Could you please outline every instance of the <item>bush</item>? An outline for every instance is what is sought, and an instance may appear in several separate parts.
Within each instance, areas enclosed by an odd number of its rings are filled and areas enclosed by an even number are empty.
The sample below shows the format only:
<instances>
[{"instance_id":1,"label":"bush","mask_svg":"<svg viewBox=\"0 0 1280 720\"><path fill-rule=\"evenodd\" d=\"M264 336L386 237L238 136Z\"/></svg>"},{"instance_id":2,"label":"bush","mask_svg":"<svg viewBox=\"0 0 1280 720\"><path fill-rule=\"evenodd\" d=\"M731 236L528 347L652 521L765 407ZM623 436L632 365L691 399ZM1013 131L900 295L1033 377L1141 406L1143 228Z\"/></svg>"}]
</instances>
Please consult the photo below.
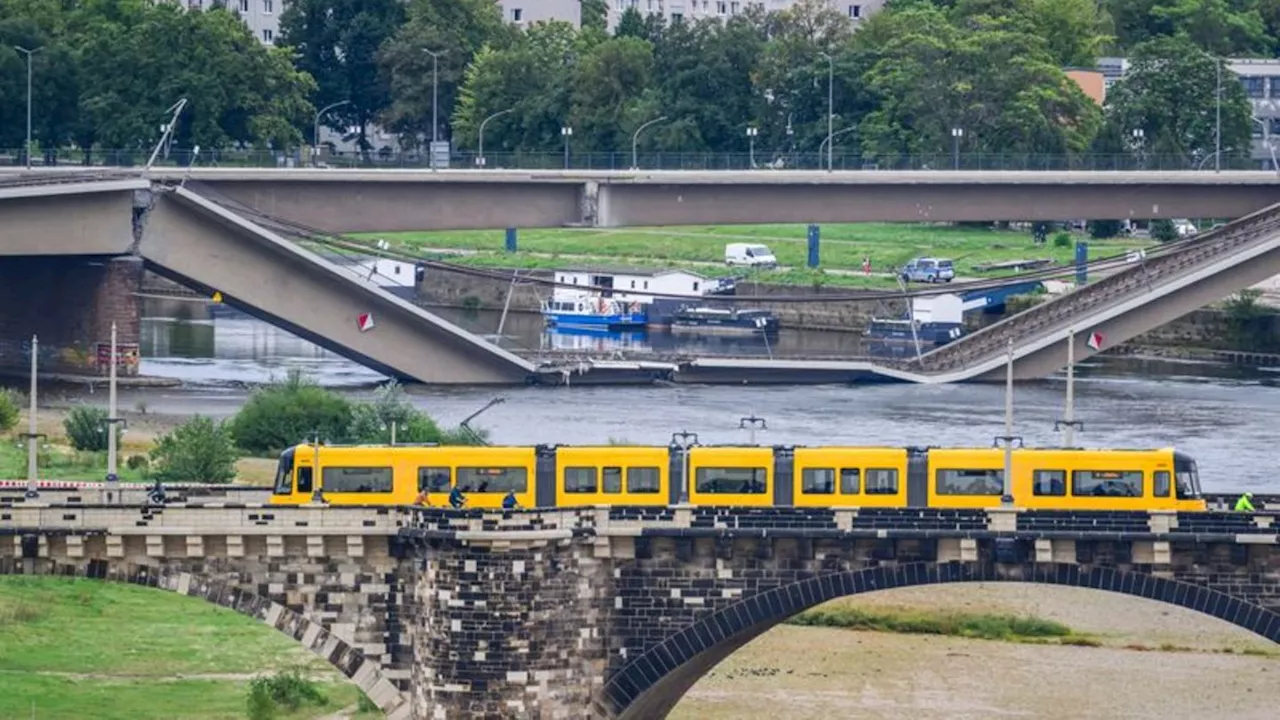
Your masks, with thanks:
<instances>
[{"instance_id":1,"label":"bush","mask_svg":"<svg viewBox=\"0 0 1280 720\"><path fill-rule=\"evenodd\" d=\"M108 445L108 413L104 408L89 406L78 406L69 412L63 423L66 434L71 444L77 451L101 452L106 450ZM119 444L121 430L117 428L117 446Z\"/></svg>"},{"instance_id":2,"label":"bush","mask_svg":"<svg viewBox=\"0 0 1280 720\"><path fill-rule=\"evenodd\" d=\"M138 454L128 455L126 462L126 467L131 470L141 471L145 472L148 468L150 463L147 456Z\"/></svg>"},{"instance_id":3,"label":"bush","mask_svg":"<svg viewBox=\"0 0 1280 720\"><path fill-rule=\"evenodd\" d=\"M257 390L230 423L230 431L236 445L247 452L264 456L277 454L286 448L309 439L318 431L323 442L342 442L348 439L352 418L352 406L347 400L334 393L319 387L303 377L300 372L290 371L287 379Z\"/></svg>"},{"instance_id":4,"label":"bush","mask_svg":"<svg viewBox=\"0 0 1280 720\"><path fill-rule=\"evenodd\" d=\"M1061 248L1069 248L1073 246L1073 241L1070 234L1066 232L1058 232L1053 239L1053 246Z\"/></svg>"},{"instance_id":5,"label":"bush","mask_svg":"<svg viewBox=\"0 0 1280 720\"><path fill-rule=\"evenodd\" d=\"M1178 233L1172 221L1166 219L1162 220L1155 220L1150 223L1150 237L1156 241L1163 243L1173 242L1179 239Z\"/></svg>"},{"instance_id":6,"label":"bush","mask_svg":"<svg viewBox=\"0 0 1280 720\"><path fill-rule=\"evenodd\" d=\"M390 439L390 429L393 422L396 426L396 442L415 443L439 442L440 432L434 421L413 407L407 398L401 385L393 380L376 390L372 403L361 403L354 406L349 434L355 442L373 444L389 443Z\"/></svg>"},{"instance_id":7,"label":"bush","mask_svg":"<svg viewBox=\"0 0 1280 720\"><path fill-rule=\"evenodd\" d=\"M1117 220L1090 220L1087 225L1088 231L1090 236L1095 239L1106 239L1116 237L1120 235L1123 225L1121 221Z\"/></svg>"},{"instance_id":8,"label":"bush","mask_svg":"<svg viewBox=\"0 0 1280 720\"><path fill-rule=\"evenodd\" d=\"M7 432L13 429L18 423L22 406L22 402L18 393L8 389L0 389L0 432Z\"/></svg>"},{"instance_id":9,"label":"bush","mask_svg":"<svg viewBox=\"0 0 1280 720\"><path fill-rule=\"evenodd\" d=\"M247 699L248 715L251 720L272 720L281 709L291 712L297 710L305 704L322 707L328 704L328 700L313 682L304 677L298 669L291 669L272 676L254 678L250 683L249 694Z\"/></svg>"},{"instance_id":10,"label":"bush","mask_svg":"<svg viewBox=\"0 0 1280 720\"><path fill-rule=\"evenodd\" d=\"M197 415L187 422L160 437L149 455L154 467L151 477L164 482L196 482L222 484L230 482L235 476L237 455L233 439L224 424L216 423L211 419Z\"/></svg>"}]
</instances>

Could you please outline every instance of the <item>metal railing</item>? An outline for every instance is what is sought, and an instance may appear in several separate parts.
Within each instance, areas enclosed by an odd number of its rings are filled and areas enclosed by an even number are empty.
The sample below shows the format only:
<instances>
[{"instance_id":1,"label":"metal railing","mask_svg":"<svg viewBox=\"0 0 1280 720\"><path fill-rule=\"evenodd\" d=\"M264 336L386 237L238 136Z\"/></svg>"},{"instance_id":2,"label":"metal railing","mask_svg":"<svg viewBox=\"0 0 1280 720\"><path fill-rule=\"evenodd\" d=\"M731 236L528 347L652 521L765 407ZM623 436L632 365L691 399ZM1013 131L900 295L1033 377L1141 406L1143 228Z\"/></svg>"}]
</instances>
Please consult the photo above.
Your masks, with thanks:
<instances>
[{"instance_id":1,"label":"metal railing","mask_svg":"<svg viewBox=\"0 0 1280 720\"><path fill-rule=\"evenodd\" d=\"M875 156L838 148L831 158L833 171L916 170L1015 171L1215 171L1200 155L1081 154L1076 155L1020 153L962 153L957 157L948 152L902 156ZM286 152L248 149L202 149L197 157L187 149L174 148L157 160L156 166L198 166L284 168L320 166L338 168L428 169L431 163L425 152L404 151L344 152L323 152L316 163L305 149ZM635 161L639 170L746 171L826 170L827 157L816 152L756 151L754 165L750 152L657 151L640 152ZM563 151L486 151L482 167L477 153L466 149L452 152L449 169L512 169L624 171L633 167L630 150L573 152L571 147L567 162ZM33 167L58 166L141 168L147 161L146 150L95 150L87 157L79 149L62 149L33 158ZM1269 167L1270 159L1236 154L1222 157L1222 170L1256 170ZM21 149L0 149L0 166L23 167L26 159Z\"/></svg>"}]
</instances>

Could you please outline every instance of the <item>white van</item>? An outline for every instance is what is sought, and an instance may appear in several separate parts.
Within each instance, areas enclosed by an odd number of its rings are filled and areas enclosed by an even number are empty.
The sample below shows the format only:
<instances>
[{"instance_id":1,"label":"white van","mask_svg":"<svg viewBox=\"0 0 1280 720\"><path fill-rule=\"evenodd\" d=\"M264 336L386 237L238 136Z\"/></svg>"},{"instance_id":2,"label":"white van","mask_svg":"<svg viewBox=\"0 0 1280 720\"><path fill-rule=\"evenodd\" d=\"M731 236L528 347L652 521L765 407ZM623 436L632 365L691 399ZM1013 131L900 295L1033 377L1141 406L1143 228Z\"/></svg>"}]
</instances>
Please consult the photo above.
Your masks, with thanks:
<instances>
[{"instance_id":1,"label":"white van","mask_svg":"<svg viewBox=\"0 0 1280 720\"><path fill-rule=\"evenodd\" d=\"M778 264L776 258L768 247L760 244L740 243L730 243L725 246L725 263L730 266L739 266L769 268L776 268Z\"/></svg>"}]
</instances>

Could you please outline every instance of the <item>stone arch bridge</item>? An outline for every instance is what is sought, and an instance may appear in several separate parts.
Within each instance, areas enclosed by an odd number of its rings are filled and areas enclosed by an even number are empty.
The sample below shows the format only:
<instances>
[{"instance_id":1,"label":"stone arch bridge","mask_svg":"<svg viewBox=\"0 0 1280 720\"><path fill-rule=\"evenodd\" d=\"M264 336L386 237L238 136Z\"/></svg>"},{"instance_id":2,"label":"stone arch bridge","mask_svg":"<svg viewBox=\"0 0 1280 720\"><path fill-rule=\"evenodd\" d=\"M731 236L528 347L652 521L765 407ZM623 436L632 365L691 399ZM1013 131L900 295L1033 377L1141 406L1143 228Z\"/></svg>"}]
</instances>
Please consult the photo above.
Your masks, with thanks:
<instances>
[{"instance_id":1,"label":"stone arch bridge","mask_svg":"<svg viewBox=\"0 0 1280 720\"><path fill-rule=\"evenodd\" d=\"M744 644L795 613L835 597L902 586L971 581L1024 581L1079 586L1123 593L1192 608L1280 642L1280 528L1273 513L1182 513L900 509L593 508L496 512L403 508L275 507L234 502L173 504L162 508L107 505L86 493L49 504L0 495L0 574L53 574L132 582L197 596L257 618L326 657L393 718L540 717L654 718L664 716L699 677Z\"/></svg>"}]
</instances>

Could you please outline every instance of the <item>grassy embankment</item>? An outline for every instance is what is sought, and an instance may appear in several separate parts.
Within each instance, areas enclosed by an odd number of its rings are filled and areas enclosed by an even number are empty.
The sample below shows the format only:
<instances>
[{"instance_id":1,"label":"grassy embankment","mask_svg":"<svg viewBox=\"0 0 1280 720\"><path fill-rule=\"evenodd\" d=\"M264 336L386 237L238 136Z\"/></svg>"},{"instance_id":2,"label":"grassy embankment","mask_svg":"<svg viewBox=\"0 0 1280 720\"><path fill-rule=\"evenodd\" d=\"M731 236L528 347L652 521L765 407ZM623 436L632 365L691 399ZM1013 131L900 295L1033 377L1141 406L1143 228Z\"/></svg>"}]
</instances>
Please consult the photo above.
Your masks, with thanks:
<instances>
[{"instance_id":1,"label":"grassy embankment","mask_svg":"<svg viewBox=\"0 0 1280 720\"><path fill-rule=\"evenodd\" d=\"M807 270L807 243L804 225L769 225L604 229L521 230L517 254L505 254L503 230L383 233L355 236L364 240L386 239L397 249L427 256L434 250L463 250L465 255L433 255L460 264L494 267L551 268L577 264L621 264L646 267L675 267L706 272L712 266L722 272L724 245L730 242L762 242L769 246L786 269L754 274L761 281L797 284L824 284L851 287L885 288L896 284L892 277L841 273L860 270L863 258L870 257L875 273L885 273L918 256L948 257L956 261L956 272L963 277L991 277L1007 273L979 270L975 266L1010 260L1048 259L1065 264L1074 261L1074 248L1035 244L1028 232L941 225L868 223L823 225L821 270ZM1090 257L1099 258L1150 245L1147 239L1123 238L1102 241L1090 240Z\"/></svg>"},{"instance_id":2,"label":"grassy embankment","mask_svg":"<svg viewBox=\"0 0 1280 720\"><path fill-rule=\"evenodd\" d=\"M106 454L76 451L67 438L62 424L68 410L57 408L40 408L36 431L44 434L38 456L39 478L45 480L88 481L95 482L104 480L107 465ZM146 478L142 470L128 467L127 460L132 455L146 456L159 436L186 421L187 417L165 416L135 411L119 412L128 421L128 431L123 435L119 458L119 475L122 482L145 482ZM27 477L28 456L26 442L20 435L28 430L25 411L12 433L0 437L0 479L23 479ZM245 457L237 462L236 484L269 485L275 469L276 459Z\"/></svg>"},{"instance_id":3,"label":"grassy embankment","mask_svg":"<svg viewBox=\"0 0 1280 720\"><path fill-rule=\"evenodd\" d=\"M359 691L322 660L303 650L293 641L254 620L200 600L163 591L98 581L49 578L0 577L0 706L0 718L131 720L165 719L216 720L244 719L249 680L255 675L296 667L316 682L327 701L324 705L276 715L280 719L311 718L358 706ZM366 712L352 717L371 718L379 715Z\"/></svg>"}]
</instances>

